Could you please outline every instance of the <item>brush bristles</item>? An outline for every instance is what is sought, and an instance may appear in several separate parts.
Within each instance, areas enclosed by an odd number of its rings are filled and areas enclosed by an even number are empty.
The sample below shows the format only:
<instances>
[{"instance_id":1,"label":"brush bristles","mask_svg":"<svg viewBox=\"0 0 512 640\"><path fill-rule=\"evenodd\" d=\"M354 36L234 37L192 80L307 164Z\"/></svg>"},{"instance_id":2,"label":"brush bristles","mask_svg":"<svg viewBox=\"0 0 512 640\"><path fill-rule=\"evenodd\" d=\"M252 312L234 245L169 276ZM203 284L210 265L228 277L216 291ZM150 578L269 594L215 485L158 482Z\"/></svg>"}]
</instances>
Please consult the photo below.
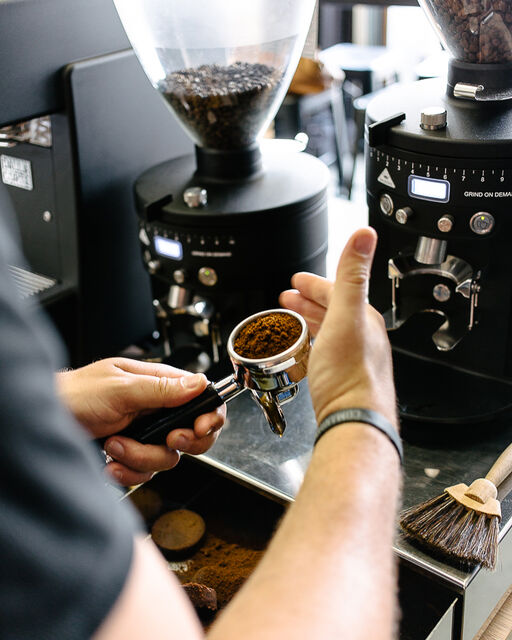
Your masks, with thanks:
<instances>
[{"instance_id":1,"label":"brush bristles","mask_svg":"<svg viewBox=\"0 0 512 640\"><path fill-rule=\"evenodd\" d=\"M445 493L419 505L406 510L401 514L400 525L406 534L442 554L470 564L481 564L490 569L495 569L498 543L499 521L498 517L481 514L460 504L449 495Z\"/></svg>"}]
</instances>

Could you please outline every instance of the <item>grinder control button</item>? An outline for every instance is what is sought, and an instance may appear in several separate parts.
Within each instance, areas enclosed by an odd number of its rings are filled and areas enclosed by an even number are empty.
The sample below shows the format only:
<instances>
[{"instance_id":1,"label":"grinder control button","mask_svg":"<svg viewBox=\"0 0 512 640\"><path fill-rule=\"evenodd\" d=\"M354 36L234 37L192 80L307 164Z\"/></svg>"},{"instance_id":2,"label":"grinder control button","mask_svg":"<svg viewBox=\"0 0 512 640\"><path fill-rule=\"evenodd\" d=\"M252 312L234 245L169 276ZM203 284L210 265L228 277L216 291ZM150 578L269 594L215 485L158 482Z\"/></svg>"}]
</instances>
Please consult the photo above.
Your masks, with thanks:
<instances>
[{"instance_id":1,"label":"grinder control button","mask_svg":"<svg viewBox=\"0 0 512 640\"><path fill-rule=\"evenodd\" d=\"M451 231L453 227L454 223L454 218L450 215L446 214L441 217L437 222L437 226L440 231L446 233Z\"/></svg>"},{"instance_id":2,"label":"grinder control button","mask_svg":"<svg viewBox=\"0 0 512 640\"><path fill-rule=\"evenodd\" d=\"M471 217L470 222L470 227L472 231L479 235L483 235L487 234L491 232L494 226L495 222L494 217L490 213L484 212L478 212Z\"/></svg>"},{"instance_id":3,"label":"grinder control button","mask_svg":"<svg viewBox=\"0 0 512 640\"><path fill-rule=\"evenodd\" d=\"M433 291L433 298L439 302L445 302L449 300L451 296L451 292L448 286L442 283L441 283L434 286Z\"/></svg>"},{"instance_id":4,"label":"grinder control button","mask_svg":"<svg viewBox=\"0 0 512 640\"><path fill-rule=\"evenodd\" d=\"M198 272L198 278L201 283L206 286L214 286L218 280L218 276L216 272L213 268L207 267L201 267Z\"/></svg>"},{"instance_id":5,"label":"grinder control button","mask_svg":"<svg viewBox=\"0 0 512 640\"><path fill-rule=\"evenodd\" d=\"M139 239L144 246L148 246L152 243L151 242L147 233L146 229L142 226L139 231Z\"/></svg>"},{"instance_id":6,"label":"grinder control button","mask_svg":"<svg viewBox=\"0 0 512 640\"><path fill-rule=\"evenodd\" d=\"M381 211L384 215L389 216L393 215L394 209L394 203L390 195L386 193L381 195L379 202Z\"/></svg>"},{"instance_id":7,"label":"grinder control button","mask_svg":"<svg viewBox=\"0 0 512 640\"><path fill-rule=\"evenodd\" d=\"M445 108L441 106L435 106L422 109L420 119L420 127L425 130L436 130L445 128L447 125L447 112Z\"/></svg>"},{"instance_id":8,"label":"grinder control button","mask_svg":"<svg viewBox=\"0 0 512 640\"><path fill-rule=\"evenodd\" d=\"M185 203L190 208L198 208L203 207L207 205L208 198L206 189L199 187L189 187L184 191L183 195L183 199Z\"/></svg>"},{"instance_id":9,"label":"grinder control button","mask_svg":"<svg viewBox=\"0 0 512 640\"><path fill-rule=\"evenodd\" d=\"M176 283L180 285L185 283L186 277L186 273L184 269L177 269L173 271L173 278Z\"/></svg>"},{"instance_id":10,"label":"grinder control button","mask_svg":"<svg viewBox=\"0 0 512 640\"><path fill-rule=\"evenodd\" d=\"M406 224L413 214L413 210L409 207L405 207L398 209L395 214L395 217L397 221L401 224Z\"/></svg>"}]
</instances>

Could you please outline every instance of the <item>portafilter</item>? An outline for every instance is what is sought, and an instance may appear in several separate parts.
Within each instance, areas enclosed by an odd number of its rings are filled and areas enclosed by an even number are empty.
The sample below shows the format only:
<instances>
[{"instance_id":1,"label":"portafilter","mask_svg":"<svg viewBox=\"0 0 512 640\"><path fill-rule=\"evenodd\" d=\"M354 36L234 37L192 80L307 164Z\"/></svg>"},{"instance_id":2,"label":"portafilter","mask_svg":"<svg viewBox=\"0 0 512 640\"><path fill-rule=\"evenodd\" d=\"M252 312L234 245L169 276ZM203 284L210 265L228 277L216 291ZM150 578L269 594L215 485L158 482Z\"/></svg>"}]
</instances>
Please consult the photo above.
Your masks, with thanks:
<instances>
[{"instance_id":1,"label":"portafilter","mask_svg":"<svg viewBox=\"0 0 512 640\"><path fill-rule=\"evenodd\" d=\"M272 309L256 313L243 320L232 331L229 337L227 349L235 373L215 383L210 383L201 394L189 402L174 408L165 408L136 419L117 435L130 437L146 444L163 444L169 431L176 428L193 428L196 417L211 411L234 398L246 390L250 390L253 397L261 408L272 431L279 436L283 435L286 425L281 406L295 397L298 391L298 383L306 376L311 337L304 318L295 312L281 309ZM299 338L287 349L275 355L262 358L249 358L239 355L235 350L235 341L241 330L247 325L271 314L285 314L298 320L302 329Z\"/></svg>"}]
</instances>

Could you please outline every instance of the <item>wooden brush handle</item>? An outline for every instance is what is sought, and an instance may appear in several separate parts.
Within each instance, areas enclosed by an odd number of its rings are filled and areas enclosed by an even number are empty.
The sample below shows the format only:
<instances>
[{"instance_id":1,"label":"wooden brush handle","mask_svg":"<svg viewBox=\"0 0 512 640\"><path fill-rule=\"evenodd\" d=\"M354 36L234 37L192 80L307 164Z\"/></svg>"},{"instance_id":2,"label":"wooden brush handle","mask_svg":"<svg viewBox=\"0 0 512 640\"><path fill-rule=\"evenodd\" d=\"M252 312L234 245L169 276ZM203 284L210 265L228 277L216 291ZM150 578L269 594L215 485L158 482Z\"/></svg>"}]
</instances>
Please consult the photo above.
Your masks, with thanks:
<instances>
[{"instance_id":1,"label":"wooden brush handle","mask_svg":"<svg viewBox=\"0 0 512 640\"><path fill-rule=\"evenodd\" d=\"M497 487L512 473L512 444L510 444L497 459L485 477L485 478L491 482Z\"/></svg>"},{"instance_id":2,"label":"wooden brush handle","mask_svg":"<svg viewBox=\"0 0 512 640\"><path fill-rule=\"evenodd\" d=\"M509 476L512 471L512 444L505 449L492 466L485 478L478 478L468 487L465 485L458 485L448 488L447 492L459 502L472 509L480 513L484 513L501 517L501 510L499 501L497 499L497 489L502 482ZM462 487L462 491L459 491L458 487Z\"/></svg>"}]
</instances>

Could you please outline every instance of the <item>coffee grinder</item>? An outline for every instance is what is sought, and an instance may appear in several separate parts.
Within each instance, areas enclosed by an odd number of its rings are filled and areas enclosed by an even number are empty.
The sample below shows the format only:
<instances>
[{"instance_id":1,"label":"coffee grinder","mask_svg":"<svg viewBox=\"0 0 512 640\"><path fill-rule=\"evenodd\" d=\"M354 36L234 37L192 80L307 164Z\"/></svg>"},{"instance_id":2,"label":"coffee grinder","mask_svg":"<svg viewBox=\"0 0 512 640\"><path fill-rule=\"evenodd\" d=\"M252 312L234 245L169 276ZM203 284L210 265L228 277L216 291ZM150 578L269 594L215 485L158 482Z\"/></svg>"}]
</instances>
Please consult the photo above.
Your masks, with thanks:
<instances>
[{"instance_id":1,"label":"coffee grinder","mask_svg":"<svg viewBox=\"0 0 512 640\"><path fill-rule=\"evenodd\" d=\"M482 423L507 412L512 404L512 253L510 246L512 223L512 3L508 0L419 0L450 56L447 79L424 80L411 84L398 84L379 93L367 106L365 146L367 191L370 224L378 231L379 241L370 284L370 302L384 314L394 352L397 389L402 416L420 428L419 422L428 423L427 429L447 435L444 425Z\"/></svg>"},{"instance_id":2,"label":"coffee grinder","mask_svg":"<svg viewBox=\"0 0 512 640\"><path fill-rule=\"evenodd\" d=\"M291 274L301 269L324 274L327 245L327 216L326 189L329 173L322 162L277 140L259 140L270 124L287 90L301 53L313 13L315 0L257 0L247 3L231 0L115 0L115 5L136 54L150 81L195 143L195 153L154 166L139 177L134 186L143 261L150 275L164 361L195 371L212 371L212 367L229 368L226 347L230 329L247 315L277 305L278 293L289 286Z\"/></svg>"}]
</instances>

